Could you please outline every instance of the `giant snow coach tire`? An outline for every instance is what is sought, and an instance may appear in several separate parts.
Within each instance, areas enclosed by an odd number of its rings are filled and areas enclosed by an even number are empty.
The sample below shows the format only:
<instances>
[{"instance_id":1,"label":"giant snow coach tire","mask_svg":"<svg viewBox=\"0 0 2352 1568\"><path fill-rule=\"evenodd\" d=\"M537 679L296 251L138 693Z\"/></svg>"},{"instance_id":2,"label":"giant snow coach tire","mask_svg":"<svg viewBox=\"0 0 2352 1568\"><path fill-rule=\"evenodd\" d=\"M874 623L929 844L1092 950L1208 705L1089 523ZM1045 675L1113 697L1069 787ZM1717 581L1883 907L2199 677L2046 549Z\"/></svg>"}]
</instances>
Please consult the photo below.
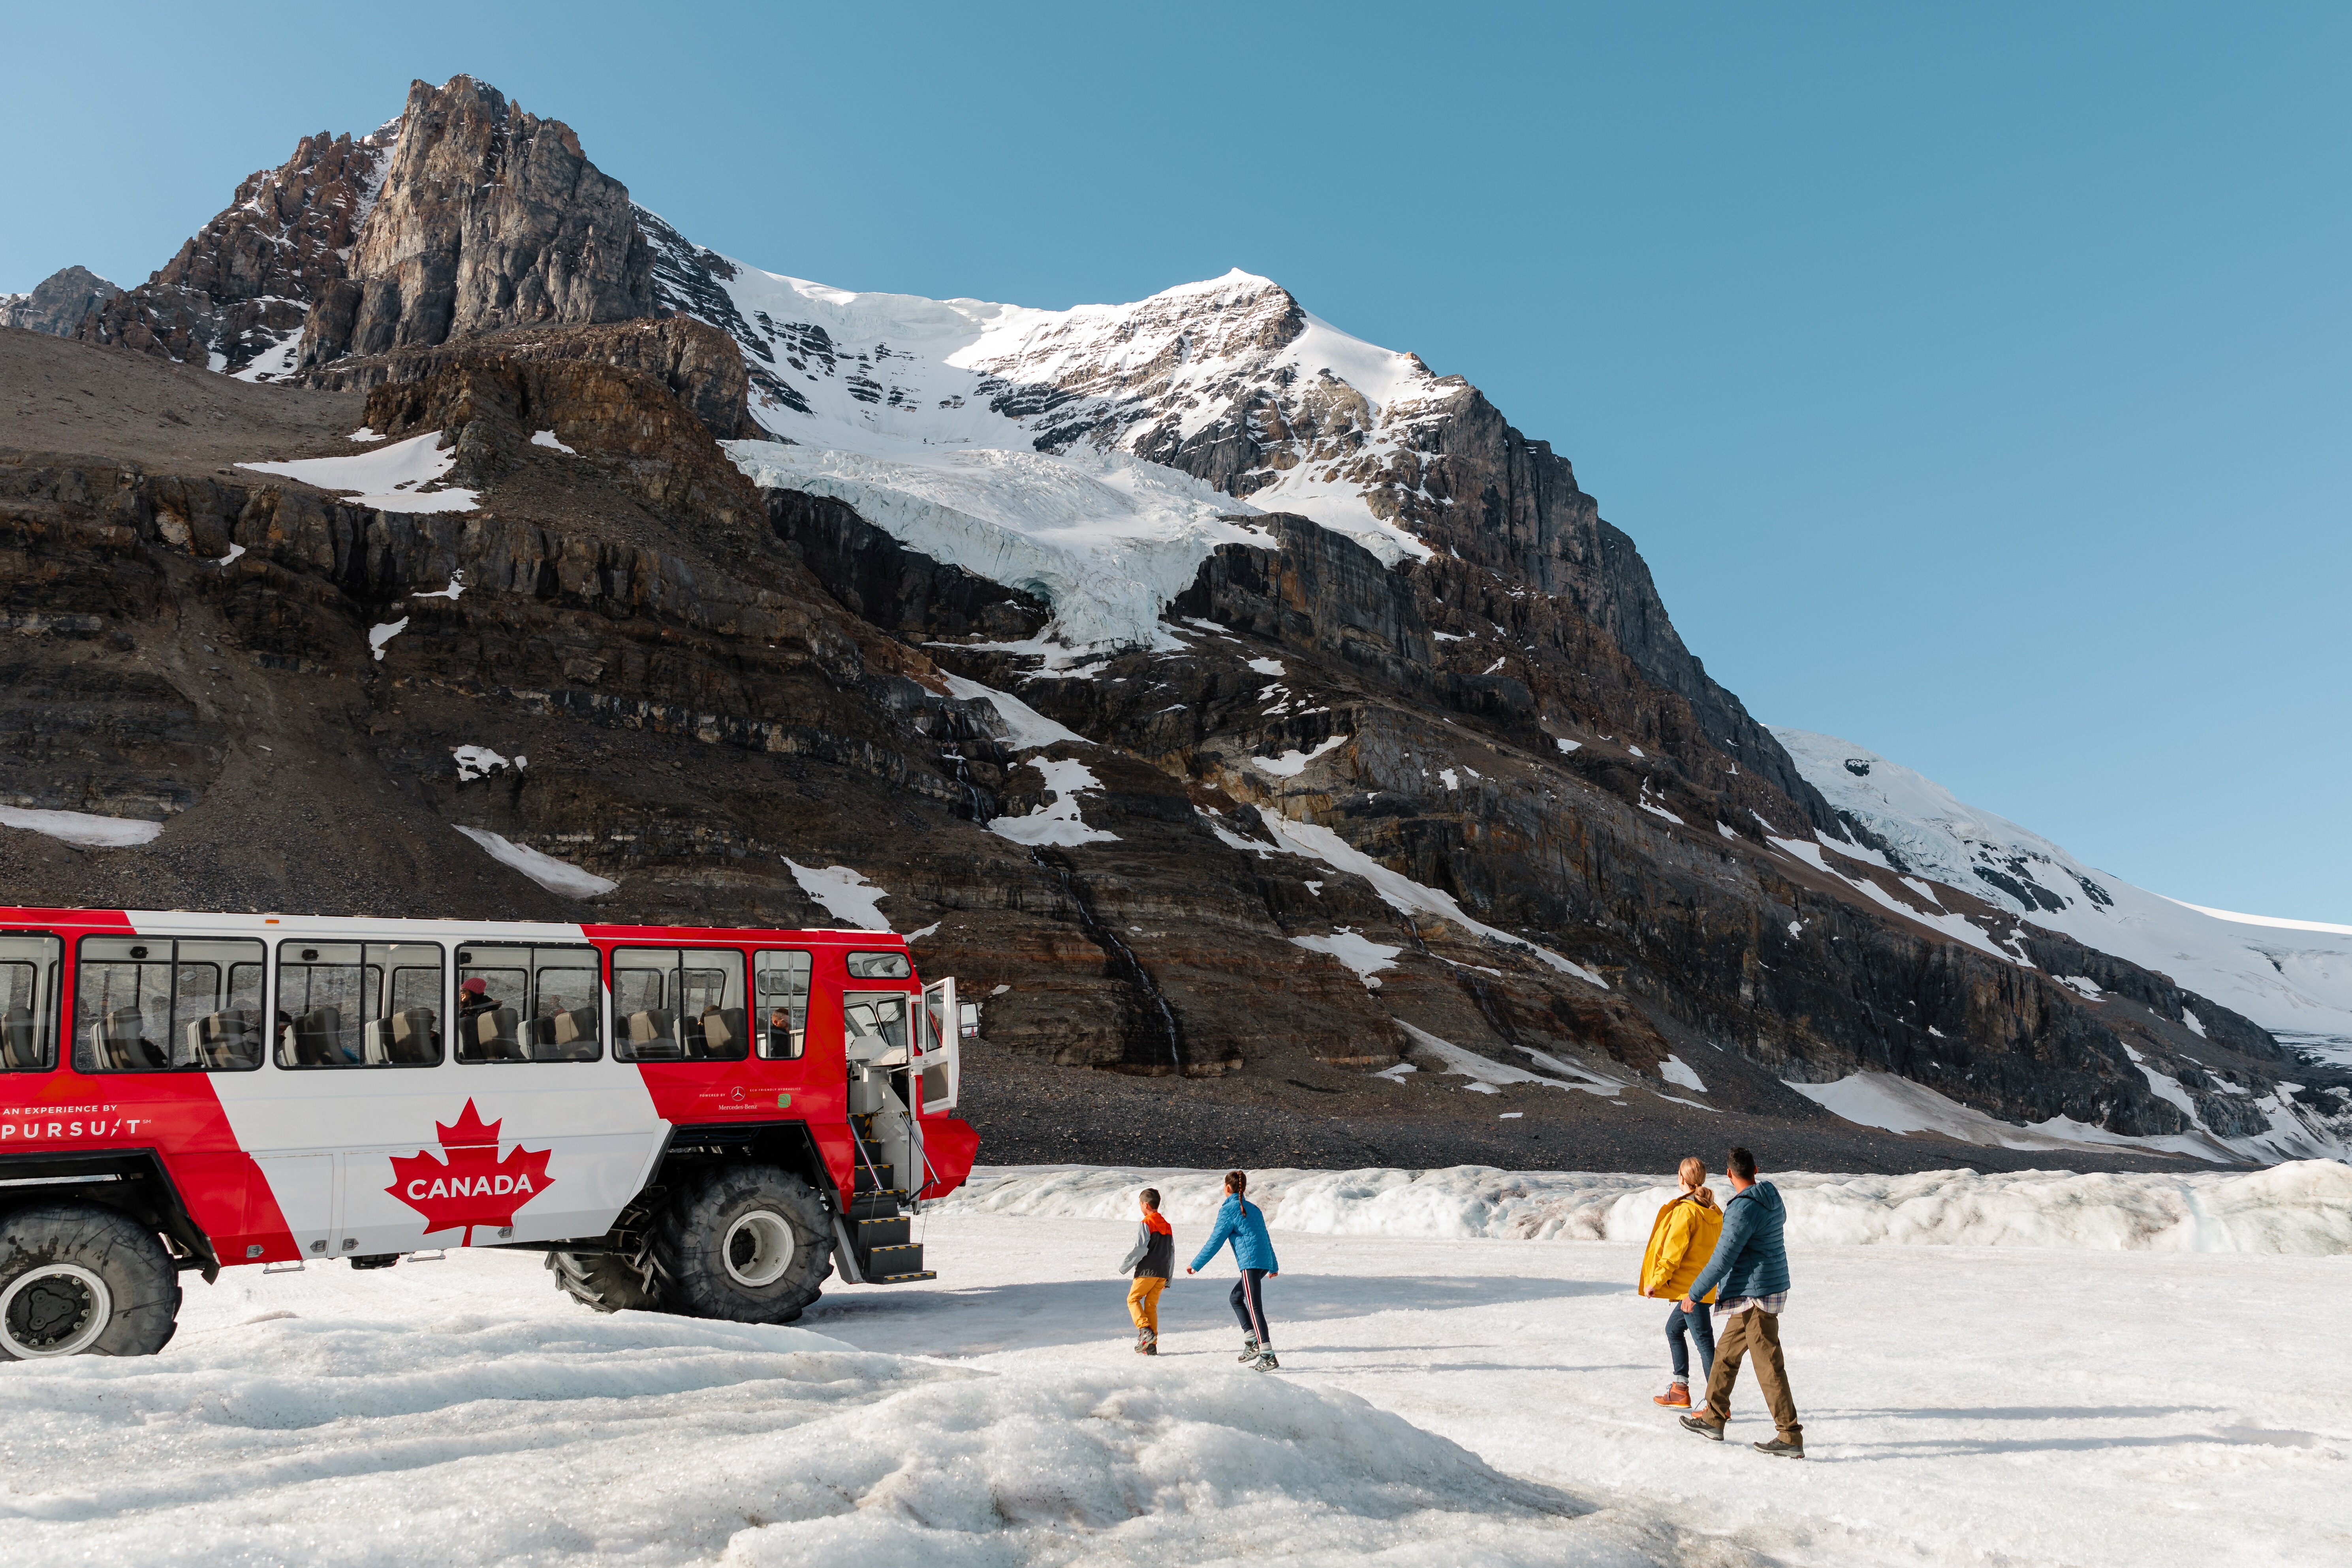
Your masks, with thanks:
<instances>
[{"instance_id":1,"label":"giant snow coach tire","mask_svg":"<svg viewBox=\"0 0 2352 1568\"><path fill-rule=\"evenodd\" d=\"M744 1166L721 1169L682 1192L654 1228L651 1252L663 1286L663 1306L681 1314L739 1321L781 1323L793 1321L820 1295L819 1286L831 1271L834 1239L824 1205L803 1179L774 1167Z\"/></svg>"},{"instance_id":2,"label":"giant snow coach tire","mask_svg":"<svg viewBox=\"0 0 2352 1568\"><path fill-rule=\"evenodd\" d=\"M153 1354L172 1339L181 1296L175 1267L158 1237L121 1213L92 1204L53 1203L28 1206L0 1217L0 1359L19 1360L86 1353L122 1356Z\"/></svg>"},{"instance_id":3,"label":"giant snow coach tire","mask_svg":"<svg viewBox=\"0 0 2352 1568\"><path fill-rule=\"evenodd\" d=\"M582 1254L558 1251L546 1254L546 1266L554 1275L559 1289L599 1311L660 1310L661 1300L657 1284L628 1258L615 1254Z\"/></svg>"}]
</instances>

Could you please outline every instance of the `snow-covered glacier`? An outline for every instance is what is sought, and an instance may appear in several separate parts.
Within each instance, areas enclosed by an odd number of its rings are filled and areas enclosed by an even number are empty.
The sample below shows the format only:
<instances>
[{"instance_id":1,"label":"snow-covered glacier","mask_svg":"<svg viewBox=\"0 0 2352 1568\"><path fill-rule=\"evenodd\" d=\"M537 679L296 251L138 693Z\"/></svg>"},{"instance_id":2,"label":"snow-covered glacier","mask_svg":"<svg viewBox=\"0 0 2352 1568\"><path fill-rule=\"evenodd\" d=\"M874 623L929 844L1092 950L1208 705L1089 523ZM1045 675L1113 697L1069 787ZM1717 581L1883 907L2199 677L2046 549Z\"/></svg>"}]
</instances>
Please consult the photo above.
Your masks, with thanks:
<instances>
[{"instance_id":1,"label":"snow-covered glacier","mask_svg":"<svg viewBox=\"0 0 2352 1568\"><path fill-rule=\"evenodd\" d=\"M1906 872L1960 889L2037 924L2152 971L2242 1014L2284 1041L2342 1060L2352 1060L2352 926L2267 918L2192 906L2145 889L2078 861L2060 846L2000 816L1963 804L1944 786L1907 767L1837 737L1775 726L1771 731L1840 816L1869 830Z\"/></svg>"},{"instance_id":2,"label":"snow-covered glacier","mask_svg":"<svg viewBox=\"0 0 2352 1568\"><path fill-rule=\"evenodd\" d=\"M730 332L752 374L751 416L777 439L728 442L728 453L755 482L837 499L910 548L1046 600L1056 616L1048 637L1069 649L1154 643L1160 614L1219 544L1268 542L1249 519L1269 510L1304 516L1361 544L1386 564L1430 555L1431 547L1394 520L1388 458L1468 386L1432 373L1418 358L1365 343L1307 312L1272 280L1237 270L1129 303L1047 310L992 302L847 290L768 271L693 247L652 214L640 216L660 255L667 304ZM1278 436L1281 457L1246 479L1247 500L1158 459L1213 432L1221 423L1245 424L1259 443Z\"/></svg>"}]
</instances>

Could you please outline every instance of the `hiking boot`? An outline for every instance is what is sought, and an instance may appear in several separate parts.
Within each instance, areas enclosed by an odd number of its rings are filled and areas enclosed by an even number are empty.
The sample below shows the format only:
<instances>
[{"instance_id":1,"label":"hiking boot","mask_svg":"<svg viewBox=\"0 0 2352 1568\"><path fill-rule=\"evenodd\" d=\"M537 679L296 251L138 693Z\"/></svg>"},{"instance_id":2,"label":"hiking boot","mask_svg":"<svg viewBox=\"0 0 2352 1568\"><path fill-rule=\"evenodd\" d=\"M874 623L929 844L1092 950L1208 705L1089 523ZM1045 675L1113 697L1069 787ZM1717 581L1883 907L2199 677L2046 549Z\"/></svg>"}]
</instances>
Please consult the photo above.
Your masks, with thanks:
<instances>
[{"instance_id":1,"label":"hiking boot","mask_svg":"<svg viewBox=\"0 0 2352 1568\"><path fill-rule=\"evenodd\" d=\"M1237 1360L1245 1363L1255 1360L1260 1352L1259 1342L1255 1335L1244 1333L1244 1348Z\"/></svg>"},{"instance_id":2,"label":"hiking boot","mask_svg":"<svg viewBox=\"0 0 2352 1568\"><path fill-rule=\"evenodd\" d=\"M1263 1372L1279 1370L1279 1363L1275 1353L1270 1348L1257 1354L1249 1363L1255 1370Z\"/></svg>"},{"instance_id":3,"label":"hiking boot","mask_svg":"<svg viewBox=\"0 0 2352 1568\"><path fill-rule=\"evenodd\" d=\"M1156 1335L1153 1339L1139 1347L1139 1353L1155 1357L1157 1353Z\"/></svg>"},{"instance_id":4,"label":"hiking boot","mask_svg":"<svg viewBox=\"0 0 2352 1568\"><path fill-rule=\"evenodd\" d=\"M1686 1382L1675 1381L1664 1394L1654 1396L1654 1404L1664 1407L1687 1411L1691 1405L1690 1392Z\"/></svg>"},{"instance_id":5,"label":"hiking boot","mask_svg":"<svg viewBox=\"0 0 2352 1568\"><path fill-rule=\"evenodd\" d=\"M1720 1442L1724 1440L1724 1430L1722 1426L1703 1415L1685 1415L1679 1417L1679 1425L1684 1428L1711 1441Z\"/></svg>"},{"instance_id":6,"label":"hiking boot","mask_svg":"<svg viewBox=\"0 0 2352 1568\"><path fill-rule=\"evenodd\" d=\"M1751 1445L1757 1451L1763 1454L1797 1459L1804 1458L1804 1450L1801 1441L1791 1442L1777 1436L1770 1442L1759 1442Z\"/></svg>"},{"instance_id":7,"label":"hiking boot","mask_svg":"<svg viewBox=\"0 0 2352 1568\"><path fill-rule=\"evenodd\" d=\"M1150 1330L1139 1330L1134 1348L1136 1354L1154 1354L1153 1347L1157 1337Z\"/></svg>"}]
</instances>

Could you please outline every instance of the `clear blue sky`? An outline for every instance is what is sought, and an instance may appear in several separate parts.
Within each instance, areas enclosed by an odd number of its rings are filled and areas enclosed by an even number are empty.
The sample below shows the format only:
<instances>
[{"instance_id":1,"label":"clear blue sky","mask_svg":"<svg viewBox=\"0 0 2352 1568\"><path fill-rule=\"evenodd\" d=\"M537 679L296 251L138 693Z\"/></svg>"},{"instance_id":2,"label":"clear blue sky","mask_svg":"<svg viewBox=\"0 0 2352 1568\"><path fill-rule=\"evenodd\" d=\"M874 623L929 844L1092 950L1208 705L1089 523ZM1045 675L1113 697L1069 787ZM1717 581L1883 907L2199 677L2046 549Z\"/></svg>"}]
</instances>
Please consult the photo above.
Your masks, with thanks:
<instances>
[{"instance_id":1,"label":"clear blue sky","mask_svg":"<svg viewBox=\"0 0 2352 1568\"><path fill-rule=\"evenodd\" d=\"M0 99L0 288L21 289L73 261L133 283L306 131L366 129L398 110L408 79L470 72L578 130L592 158L698 240L768 268L856 288L1057 304L1128 299L1237 266L1276 278L1336 325L1471 377L1528 434L1550 439L1648 557L1686 642L1765 721L1834 732L1911 764L2126 879L2198 903L2352 921L2347 487L2352 474L2352 8L2338 5L1636 5L451 6L379 8L11 9L9 91Z\"/></svg>"}]
</instances>

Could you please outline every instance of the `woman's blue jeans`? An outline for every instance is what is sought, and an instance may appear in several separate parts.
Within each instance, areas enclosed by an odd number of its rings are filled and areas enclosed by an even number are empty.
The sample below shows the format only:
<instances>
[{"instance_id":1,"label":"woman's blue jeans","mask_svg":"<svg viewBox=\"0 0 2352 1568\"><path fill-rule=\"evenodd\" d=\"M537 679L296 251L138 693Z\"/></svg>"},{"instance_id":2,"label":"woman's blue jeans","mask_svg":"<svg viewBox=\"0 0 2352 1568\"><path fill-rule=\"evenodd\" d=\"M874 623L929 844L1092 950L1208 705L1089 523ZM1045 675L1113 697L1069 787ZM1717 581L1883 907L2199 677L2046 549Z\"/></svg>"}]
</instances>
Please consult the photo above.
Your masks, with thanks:
<instances>
[{"instance_id":1,"label":"woman's blue jeans","mask_svg":"<svg viewBox=\"0 0 2352 1568\"><path fill-rule=\"evenodd\" d=\"M1688 1383L1688 1360L1685 1341L1685 1329L1696 1346L1700 1363L1700 1381L1704 1381L1711 1371L1715 1344L1711 1321L1711 1307L1705 1303L1695 1303L1696 1310L1686 1315L1677 1303L1671 1308L1665 1325L1665 1334L1669 1345L1674 1376L1676 1381Z\"/></svg>"}]
</instances>

